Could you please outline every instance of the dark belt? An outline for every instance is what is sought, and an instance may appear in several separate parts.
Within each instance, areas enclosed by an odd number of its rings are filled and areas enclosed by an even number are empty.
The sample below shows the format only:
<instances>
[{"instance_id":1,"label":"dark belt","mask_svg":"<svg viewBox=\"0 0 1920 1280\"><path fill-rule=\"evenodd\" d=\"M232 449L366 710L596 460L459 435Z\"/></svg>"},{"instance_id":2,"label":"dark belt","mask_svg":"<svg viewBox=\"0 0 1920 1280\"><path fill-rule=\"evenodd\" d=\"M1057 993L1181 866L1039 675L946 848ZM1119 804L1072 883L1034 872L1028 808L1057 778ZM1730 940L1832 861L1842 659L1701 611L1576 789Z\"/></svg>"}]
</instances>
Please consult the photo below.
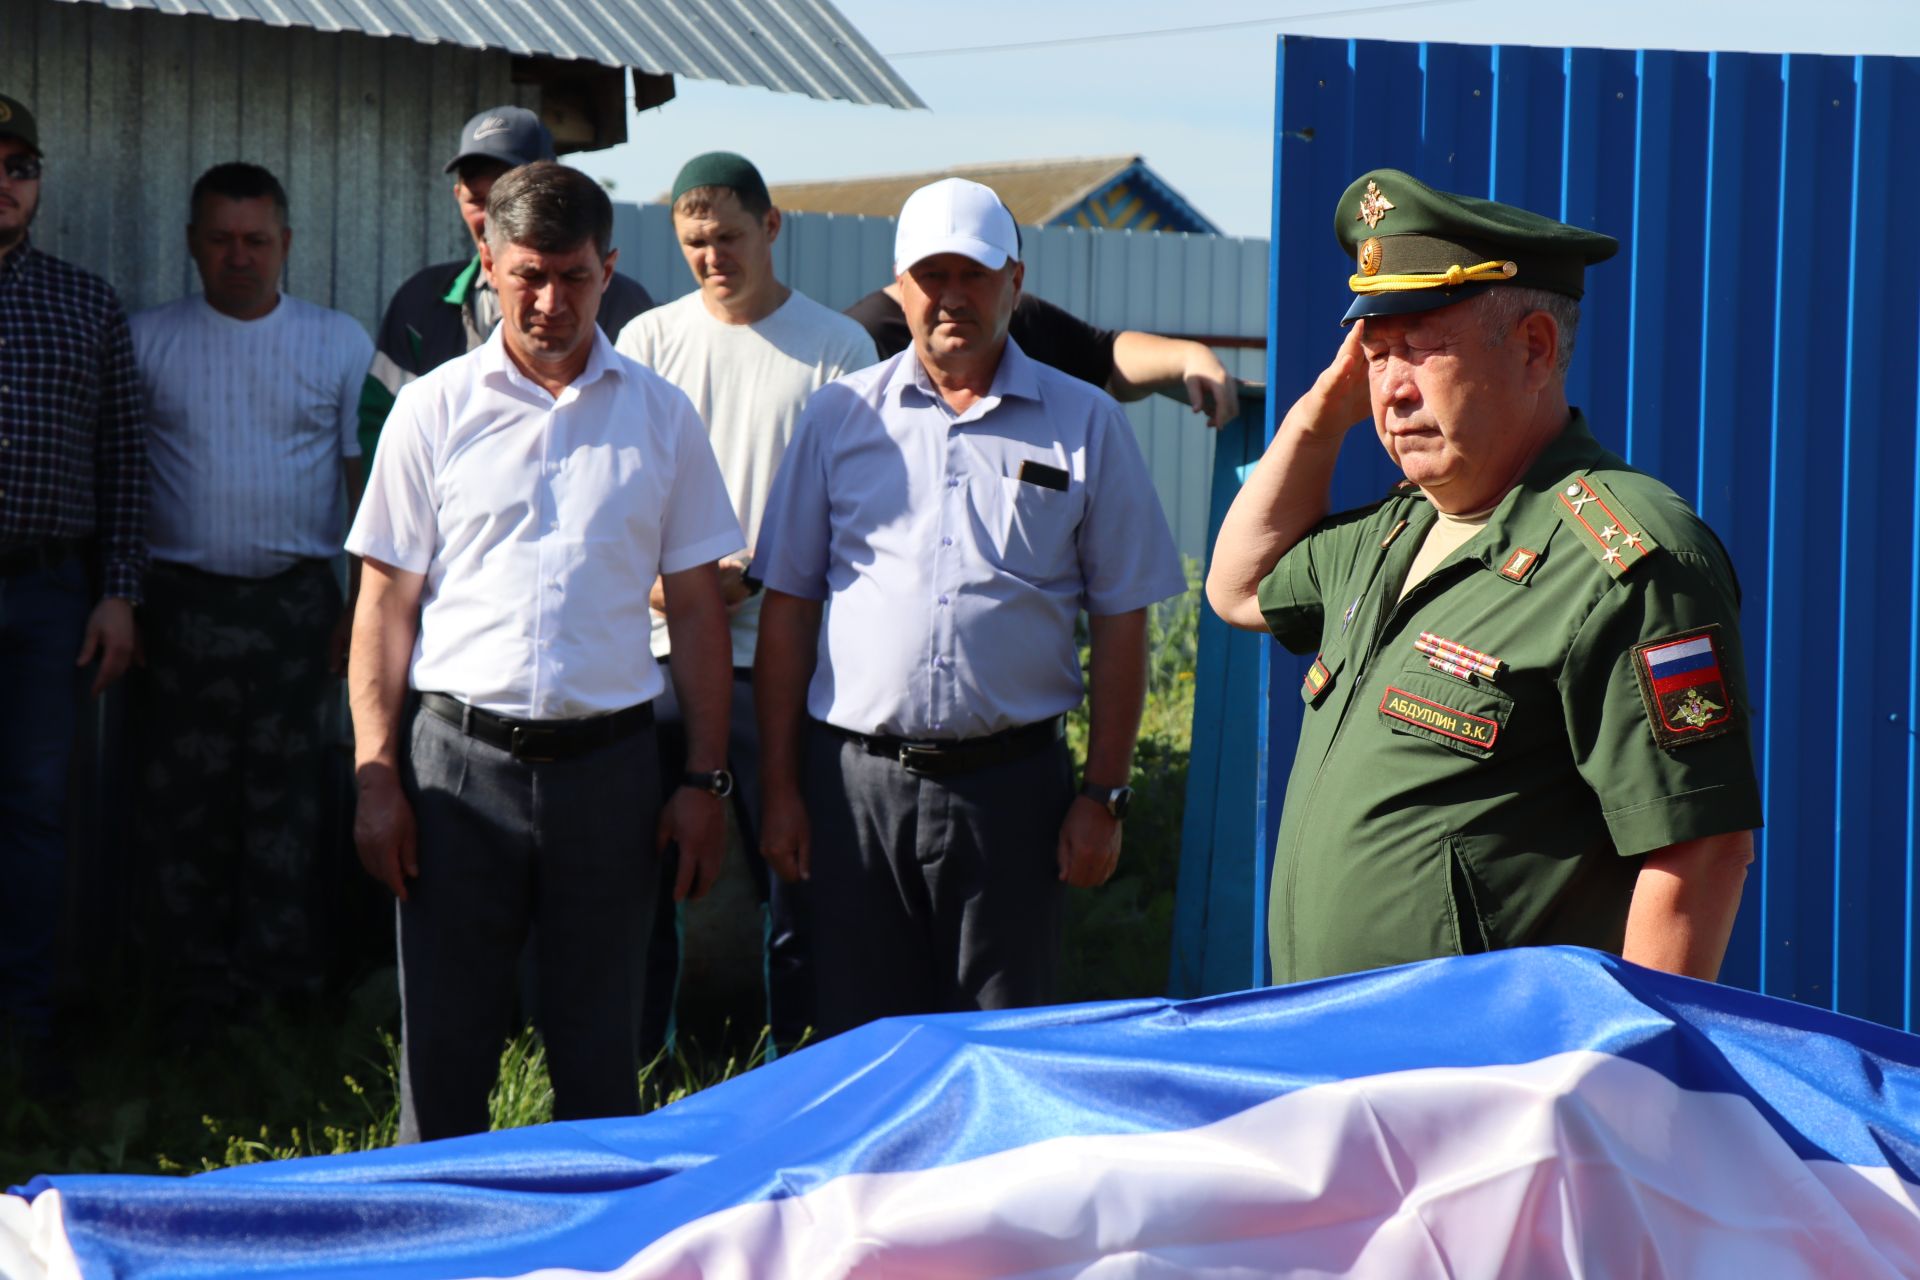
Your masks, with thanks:
<instances>
[{"instance_id":1,"label":"dark belt","mask_svg":"<svg viewBox=\"0 0 1920 1280\"><path fill-rule=\"evenodd\" d=\"M910 772L930 776L962 774L1035 755L1059 740L1064 734L1064 717L1056 717L969 740L941 741L862 734L822 721L823 728L874 755L895 760Z\"/></svg>"},{"instance_id":2,"label":"dark belt","mask_svg":"<svg viewBox=\"0 0 1920 1280\"><path fill-rule=\"evenodd\" d=\"M0 577L10 577L38 570L50 570L60 566L70 559L82 556L87 548L87 541L79 539L46 539L37 542L0 546Z\"/></svg>"},{"instance_id":3,"label":"dark belt","mask_svg":"<svg viewBox=\"0 0 1920 1280\"><path fill-rule=\"evenodd\" d=\"M615 712L566 720L520 720L474 707L442 693L425 692L420 695L421 707L469 736L507 752L522 762L537 763L568 759L625 738L652 726L654 719L652 703L641 703Z\"/></svg>"}]
</instances>

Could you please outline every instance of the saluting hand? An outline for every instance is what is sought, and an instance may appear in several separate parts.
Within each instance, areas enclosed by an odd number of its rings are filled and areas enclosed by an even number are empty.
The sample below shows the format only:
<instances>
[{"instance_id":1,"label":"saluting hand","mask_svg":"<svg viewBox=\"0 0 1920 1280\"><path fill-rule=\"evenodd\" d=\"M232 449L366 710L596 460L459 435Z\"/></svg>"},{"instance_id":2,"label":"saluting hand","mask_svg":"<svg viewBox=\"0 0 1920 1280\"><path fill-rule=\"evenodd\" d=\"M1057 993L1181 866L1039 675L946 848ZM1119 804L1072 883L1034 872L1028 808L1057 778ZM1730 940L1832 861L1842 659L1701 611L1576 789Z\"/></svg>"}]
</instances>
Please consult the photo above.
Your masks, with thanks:
<instances>
[{"instance_id":1,"label":"saluting hand","mask_svg":"<svg viewBox=\"0 0 1920 1280\"><path fill-rule=\"evenodd\" d=\"M1061 827L1057 851L1060 879L1071 886L1085 888L1097 887L1109 879L1117 866L1122 840L1122 823L1113 817L1104 806L1086 795L1075 798Z\"/></svg>"}]
</instances>

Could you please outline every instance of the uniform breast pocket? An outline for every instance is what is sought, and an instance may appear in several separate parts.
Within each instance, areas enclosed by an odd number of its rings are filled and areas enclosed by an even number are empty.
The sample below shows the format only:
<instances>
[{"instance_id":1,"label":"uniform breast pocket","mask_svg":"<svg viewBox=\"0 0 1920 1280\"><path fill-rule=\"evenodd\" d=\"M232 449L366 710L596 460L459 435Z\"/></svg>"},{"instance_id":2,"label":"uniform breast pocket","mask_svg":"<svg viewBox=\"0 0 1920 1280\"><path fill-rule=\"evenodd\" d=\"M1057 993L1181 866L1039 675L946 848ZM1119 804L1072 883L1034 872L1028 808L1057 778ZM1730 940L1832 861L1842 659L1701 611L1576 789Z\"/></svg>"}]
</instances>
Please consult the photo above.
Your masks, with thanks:
<instances>
[{"instance_id":1,"label":"uniform breast pocket","mask_svg":"<svg viewBox=\"0 0 1920 1280\"><path fill-rule=\"evenodd\" d=\"M1078 573L1077 532L1084 505L1083 487L1067 481L1065 472L1048 470L1043 483L1016 475L998 476L997 506L993 525L995 557L1004 569L1030 581L1049 581ZM1065 487L1054 487L1055 477Z\"/></svg>"},{"instance_id":2,"label":"uniform breast pocket","mask_svg":"<svg viewBox=\"0 0 1920 1280\"><path fill-rule=\"evenodd\" d=\"M1458 679L1405 672L1397 674L1384 690L1378 710L1379 719L1391 732L1412 737L1470 756L1486 759L1499 750L1509 729L1514 708L1513 699L1487 684L1470 685Z\"/></svg>"}]
</instances>

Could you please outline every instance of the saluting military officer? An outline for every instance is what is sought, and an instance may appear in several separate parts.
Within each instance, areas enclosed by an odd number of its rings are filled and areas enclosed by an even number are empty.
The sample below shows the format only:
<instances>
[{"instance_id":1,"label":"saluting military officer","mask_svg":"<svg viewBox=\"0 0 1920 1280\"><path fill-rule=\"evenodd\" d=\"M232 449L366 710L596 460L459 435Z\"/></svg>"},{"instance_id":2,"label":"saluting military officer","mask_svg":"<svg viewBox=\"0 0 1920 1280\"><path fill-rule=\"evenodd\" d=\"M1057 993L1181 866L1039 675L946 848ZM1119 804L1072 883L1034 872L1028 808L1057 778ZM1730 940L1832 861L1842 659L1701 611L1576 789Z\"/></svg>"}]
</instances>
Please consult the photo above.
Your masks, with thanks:
<instances>
[{"instance_id":1,"label":"saluting military officer","mask_svg":"<svg viewBox=\"0 0 1920 1280\"><path fill-rule=\"evenodd\" d=\"M1280 983L1496 947L1569 942L1615 950L1636 963L1710 979L1718 975L1761 816L1749 736L1736 581L1724 547L1679 495L1599 445L1564 393L1586 267L1613 256L1615 240L1510 206L1433 190L1405 173L1380 168L1356 180L1336 207L1337 237L1356 263L1349 331L1332 362L1290 410L1222 525L1206 587L1211 606L1233 626L1268 630L1294 653L1318 653L1299 691L1306 708L1274 861L1269 919L1273 974ZM1376 506L1328 516L1330 478L1343 437L1370 410L1376 436L1406 479Z\"/></svg>"}]
</instances>

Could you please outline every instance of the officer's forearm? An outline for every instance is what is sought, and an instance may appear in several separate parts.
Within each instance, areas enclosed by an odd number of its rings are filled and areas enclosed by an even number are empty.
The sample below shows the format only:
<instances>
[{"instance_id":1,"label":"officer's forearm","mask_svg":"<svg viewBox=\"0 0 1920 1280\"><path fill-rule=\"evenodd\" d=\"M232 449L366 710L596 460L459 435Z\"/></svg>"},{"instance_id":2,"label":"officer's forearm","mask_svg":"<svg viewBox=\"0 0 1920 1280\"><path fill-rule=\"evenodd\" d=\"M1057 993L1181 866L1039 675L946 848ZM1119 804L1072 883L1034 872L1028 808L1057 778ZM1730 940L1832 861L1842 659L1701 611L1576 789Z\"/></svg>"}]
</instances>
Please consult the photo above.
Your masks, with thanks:
<instances>
[{"instance_id":1,"label":"officer's forearm","mask_svg":"<svg viewBox=\"0 0 1920 1280\"><path fill-rule=\"evenodd\" d=\"M1622 957L1636 964L1711 981L1717 978L1739 905L1747 868L1753 857L1752 832L1737 832L1680 843L1647 853L1637 879L1629 910Z\"/></svg>"},{"instance_id":2,"label":"officer's forearm","mask_svg":"<svg viewBox=\"0 0 1920 1280\"><path fill-rule=\"evenodd\" d=\"M667 608L671 674L682 711L687 737L686 766L689 771L706 772L723 767L726 761L731 684L731 640L715 564L709 563L661 577Z\"/></svg>"},{"instance_id":3,"label":"officer's forearm","mask_svg":"<svg viewBox=\"0 0 1920 1280\"><path fill-rule=\"evenodd\" d=\"M761 609L754 670L754 691L761 752L760 766L764 786L769 790L798 786L800 778L801 736L808 687L816 662L822 603L767 589Z\"/></svg>"},{"instance_id":4,"label":"officer's forearm","mask_svg":"<svg viewBox=\"0 0 1920 1280\"><path fill-rule=\"evenodd\" d=\"M1084 778L1088 784L1106 787L1127 786L1144 703L1147 680L1147 614L1144 608L1122 614L1090 617L1091 651L1089 690L1089 740Z\"/></svg>"},{"instance_id":5,"label":"officer's forearm","mask_svg":"<svg viewBox=\"0 0 1920 1280\"><path fill-rule=\"evenodd\" d=\"M1285 552L1302 539L1327 512L1334 464L1347 431L1368 415L1370 385L1360 341L1366 324L1359 322L1347 332L1333 360L1288 411L1263 456L1231 505L1216 542L1206 584L1208 604L1231 626L1260 631L1265 626L1257 598L1259 585Z\"/></svg>"}]
</instances>

